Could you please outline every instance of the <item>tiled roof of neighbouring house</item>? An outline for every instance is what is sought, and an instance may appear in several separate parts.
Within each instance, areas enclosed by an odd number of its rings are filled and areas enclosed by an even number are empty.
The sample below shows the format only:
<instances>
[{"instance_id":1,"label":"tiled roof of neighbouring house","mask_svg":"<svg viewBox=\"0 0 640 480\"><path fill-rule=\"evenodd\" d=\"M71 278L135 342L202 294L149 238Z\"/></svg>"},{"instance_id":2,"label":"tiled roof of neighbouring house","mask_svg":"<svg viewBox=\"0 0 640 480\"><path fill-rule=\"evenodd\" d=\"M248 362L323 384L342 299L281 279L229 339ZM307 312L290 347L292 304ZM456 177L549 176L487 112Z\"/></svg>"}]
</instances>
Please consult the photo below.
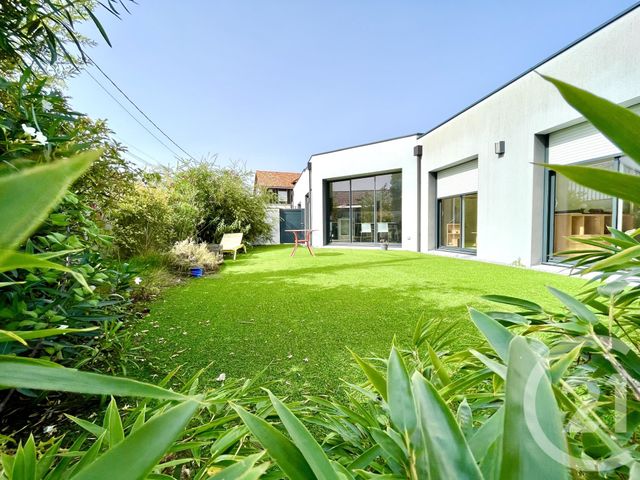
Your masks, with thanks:
<instances>
[{"instance_id":1,"label":"tiled roof of neighbouring house","mask_svg":"<svg viewBox=\"0 0 640 480\"><path fill-rule=\"evenodd\" d=\"M272 188L291 189L300 177L300 173L268 171L261 171L257 170L255 174L255 178L254 185L257 187Z\"/></svg>"}]
</instances>

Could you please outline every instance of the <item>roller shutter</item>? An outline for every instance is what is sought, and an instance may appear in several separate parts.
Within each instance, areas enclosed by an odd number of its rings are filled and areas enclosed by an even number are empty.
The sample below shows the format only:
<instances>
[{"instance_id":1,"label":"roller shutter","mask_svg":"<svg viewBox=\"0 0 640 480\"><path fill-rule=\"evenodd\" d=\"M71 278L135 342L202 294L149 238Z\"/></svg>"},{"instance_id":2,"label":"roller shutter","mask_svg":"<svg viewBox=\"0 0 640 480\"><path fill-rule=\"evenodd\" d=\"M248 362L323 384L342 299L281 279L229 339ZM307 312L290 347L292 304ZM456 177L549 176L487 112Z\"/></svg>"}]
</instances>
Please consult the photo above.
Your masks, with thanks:
<instances>
[{"instance_id":1,"label":"roller shutter","mask_svg":"<svg viewBox=\"0 0 640 480\"><path fill-rule=\"evenodd\" d=\"M588 122L586 122L554 132L549 135L548 160L549 163L563 165L621 155L620 149L614 145ZM630 109L636 113L640 113L640 105L636 105Z\"/></svg>"},{"instance_id":2,"label":"roller shutter","mask_svg":"<svg viewBox=\"0 0 640 480\"><path fill-rule=\"evenodd\" d=\"M441 198L464 194L478 191L478 160L474 160L437 172L437 197Z\"/></svg>"}]
</instances>

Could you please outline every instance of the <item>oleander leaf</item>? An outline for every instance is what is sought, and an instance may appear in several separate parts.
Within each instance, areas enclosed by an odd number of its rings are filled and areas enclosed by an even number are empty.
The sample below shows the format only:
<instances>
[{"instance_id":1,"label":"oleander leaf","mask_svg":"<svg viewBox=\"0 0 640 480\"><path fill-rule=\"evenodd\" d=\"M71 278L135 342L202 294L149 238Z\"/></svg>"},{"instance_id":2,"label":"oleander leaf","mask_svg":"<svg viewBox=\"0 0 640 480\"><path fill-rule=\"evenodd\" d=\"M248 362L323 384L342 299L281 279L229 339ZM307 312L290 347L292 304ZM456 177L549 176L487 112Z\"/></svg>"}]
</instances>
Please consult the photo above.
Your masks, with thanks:
<instances>
[{"instance_id":1,"label":"oleander leaf","mask_svg":"<svg viewBox=\"0 0 640 480\"><path fill-rule=\"evenodd\" d=\"M82 153L70 158L30 168L0 177L0 216L2 223L0 234L0 264L8 251L15 248L23 241L31 235L48 214L62 198L69 186L101 155L101 151L90 151Z\"/></svg>"},{"instance_id":2,"label":"oleander leaf","mask_svg":"<svg viewBox=\"0 0 640 480\"><path fill-rule=\"evenodd\" d=\"M4 387L71 392L88 394L141 397L169 400L186 400L185 396L179 393L136 380L80 371L70 368L45 366L42 362L36 359L20 358L4 355L0 355L0 384Z\"/></svg>"}]
</instances>

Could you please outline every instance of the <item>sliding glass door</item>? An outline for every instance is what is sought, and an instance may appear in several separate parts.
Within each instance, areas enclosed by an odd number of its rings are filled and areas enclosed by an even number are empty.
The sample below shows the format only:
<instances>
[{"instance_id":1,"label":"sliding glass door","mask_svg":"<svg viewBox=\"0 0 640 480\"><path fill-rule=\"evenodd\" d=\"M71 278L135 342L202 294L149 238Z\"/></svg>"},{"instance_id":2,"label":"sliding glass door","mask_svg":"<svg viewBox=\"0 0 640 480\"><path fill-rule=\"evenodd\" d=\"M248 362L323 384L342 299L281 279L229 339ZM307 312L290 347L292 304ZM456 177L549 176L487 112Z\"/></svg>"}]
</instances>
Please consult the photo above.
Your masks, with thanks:
<instances>
[{"instance_id":1,"label":"sliding glass door","mask_svg":"<svg viewBox=\"0 0 640 480\"><path fill-rule=\"evenodd\" d=\"M634 230L640 228L640 205L629 202L630 201L626 201L621 201L620 216L618 219L618 223L623 231ZM621 169L624 173L632 175L640 175L640 168L637 163L625 157L620 158Z\"/></svg>"},{"instance_id":2,"label":"sliding glass door","mask_svg":"<svg viewBox=\"0 0 640 480\"><path fill-rule=\"evenodd\" d=\"M609 234L610 227L625 231L640 227L640 210L637 205L582 186L557 173L550 171L548 175L549 181L549 190L547 254L547 260L561 259L565 252L594 248L579 241ZM635 164L625 157L620 157L598 162L586 163L587 166L606 170L619 171L629 174L640 174Z\"/></svg>"},{"instance_id":3,"label":"sliding glass door","mask_svg":"<svg viewBox=\"0 0 640 480\"><path fill-rule=\"evenodd\" d=\"M439 226L438 224L439 233L438 244L439 248L463 250L475 251L477 247L477 193L462 195L439 199Z\"/></svg>"},{"instance_id":4,"label":"sliding glass door","mask_svg":"<svg viewBox=\"0 0 640 480\"><path fill-rule=\"evenodd\" d=\"M439 246L449 248L461 248L461 222L462 216L461 201L461 197L451 197L440 200L440 241Z\"/></svg>"},{"instance_id":5,"label":"sliding glass door","mask_svg":"<svg viewBox=\"0 0 640 480\"><path fill-rule=\"evenodd\" d=\"M385 242L398 244L402 242L401 234L402 200L402 184L401 173L391 173L393 174L379 175L375 177L376 191L376 228L377 236L376 240L380 243Z\"/></svg>"},{"instance_id":6,"label":"sliding glass door","mask_svg":"<svg viewBox=\"0 0 640 480\"><path fill-rule=\"evenodd\" d=\"M329 184L329 189L328 193L329 197L329 234L331 239L336 241L351 242L350 218L351 214L350 206L351 202L350 197L350 181L340 181Z\"/></svg>"},{"instance_id":7,"label":"sliding glass door","mask_svg":"<svg viewBox=\"0 0 640 480\"><path fill-rule=\"evenodd\" d=\"M352 201L351 205L352 217L352 242L357 243L370 243L374 241L375 196L375 182L374 177L365 177L351 180L351 197Z\"/></svg>"},{"instance_id":8,"label":"sliding glass door","mask_svg":"<svg viewBox=\"0 0 640 480\"><path fill-rule=\"evenodd\" d=\"M402 172L393 173L327 182L328 205L327 226L329 242L339 243L376 244L380 243L401 244L402 240Z\"/></svg>"}]
</instances>

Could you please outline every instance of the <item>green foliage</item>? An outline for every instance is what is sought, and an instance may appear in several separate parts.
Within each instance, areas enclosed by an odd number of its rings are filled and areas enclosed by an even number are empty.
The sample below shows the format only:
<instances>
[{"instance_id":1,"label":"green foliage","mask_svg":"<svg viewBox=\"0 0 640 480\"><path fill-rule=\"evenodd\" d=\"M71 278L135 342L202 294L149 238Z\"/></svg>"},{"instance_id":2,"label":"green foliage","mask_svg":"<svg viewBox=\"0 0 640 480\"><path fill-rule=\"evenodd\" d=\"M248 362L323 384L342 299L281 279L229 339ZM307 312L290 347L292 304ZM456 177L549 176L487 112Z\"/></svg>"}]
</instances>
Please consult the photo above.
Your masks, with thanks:
<instances>
[{"instance_id":1,"label":"green foliage","mask_svg":"<svg viewBox=\"0 0 640 480\"><path fill-rule=\"evenodd\" d=\"M208 161L195 162L183 162L174 170L168 169L156 175L148 175L126 194L110 213L115 241L121 252L127 256L167 252L174 243L189 238L208 243L218 243L225 232L243 232L245 240L250 243L269 235L271 228L266 219L266 209L270 200L267 194L253 191L248 181L250 177L247 171L236 167L221 168Z\"/></svg>"},{"instance_id":2,"label":"green foliage","mask_svg":"<svg viewBox=\"0 0 640 480\"><path fill-rule=\"evenodd\" d=\"M39 167L23 171L16 174L0 177L0 214L5 222L5 226L0 233L0 251L7 251L16 247L32 233L44 219L49 211L60 201L71 181L81 175L98 155L94 152L82 155L70 160L57 163L53 166Z\"/></svg>"},{"instance_id":3,"label":"green foliage","mask_svg":"<svg viewBox=\"0 0 640 480\"><path fill-rule=\"evenodd\" d=\"M108 335L128 312L133 272L122 271L121 266L105 259L101 252L111 244L92 220L92 210L72 194L67 194L60 205L49 216L35 234L28 239L25 245L25 252L37 255L31 258L48 258L49 269L26 269L13 268L0 275L1 280L13 283L0 290L0 301L3 306L0 312L0 326L6 329L23 331L58 328L80 329L91 327L100 329L80 336L66 335L57 338L52 338L29 345L16 345L12 348L5 347L4 352L43 357L68 362L80 355L82 364L103 368L108 360L108 352L104 343ZM103 361L91 358L101 356Z\"/></svg>"},{"instance_id":4,"label":"green foliage","mask_svg":"<svg viewBox=\"0 0 640 480\"><path fill-rule=\"evenodd\" d=\"M131 189L140 172L121 156L125 149L110 137L111 133L104 120L94 121L70 108L66 99L58 89L52 86L54 79L47 77L35 77L30 70L25 70L18 80L0 79L0 173L44 162L67 157L88 149L100 149L103 153L92 164L89 170L74 183L73 190L96 209L96 215L103 219L109 209Z\"/></svg>"},{"instance_id":5,"label":"green foliage","mask_svg":"<svg viewBox=\"0 0 640 480\"><path fill-rule=\"evenodd\" d=\"M242 418L276 463L283 469L292 458L304 459L313 468L316 478L337 478L344 474L349 478L374 478L378 475L394 475L398 478L422 479L427 478L538 478L543 469L547 478L568 478L569 468L561 463L565 458L550 458L547 451L541 447L539 437L522 438L529 432L527 413L532 409L539 409L540 431L546 439L554 443L561 455L567 454L558 405L549 379L547 363L531 348L524 337L515 336L511 342L503 396L495 392L492 402L479 396L472 402L472 422L464 435L443 393L448 387L437 388L432 382L435 374L431 369L415 370L422 362L420 348L405 356L412 366L408 371L399 352L393 348L388 361L386 374L389 397L386 401L358 388L349 397L349 405L312 398L312 412L303 412L303 419L328 431L322 446L314 440L293 413L275 397L271 396L271 401L291 440L272 430L263 422L243 411ZM461 383L455 388L456 395L471 393L487 381L479 377L473 384ZM459 374L467 378L482 370L482 366L467 365ZM536 389L527 388L527 381L533 373L540 380ZM488 426L476 428L474 422L484 423ZM370 449L376 449L377 455L368 456ZM490 421L494 417L502 421Z\"/></svg>"},{"instance_id":6,"label":"green foliage","mask_svg":"<svg viewBox=\"0 0 640 480\"><path fill-rule=\"evenodd\" d=\"M56 64L63 60L75 66L77 61L76 56L80 55L84 62L84 52L83 45L87 42L75 29L75 23L90 19L96 27L106 42L110 43L105 31L92 10L96 3L87 0L70 2L55 0L23 0L19 2L4 2L2 6L2 16L0 16L0 65L4 71L15 68L28 68L33 62L43 69L47 66ZM123 1L107 0L107 3L98 2L112 14L119 16L118 8L128 9ZM70 53L71 43L75 50Z\"/></svg>"},{"instance_id":7,"label":"green foliage","mask_svg":"<svg viewBox=\"0 0 640 480\"><path fill-rule=\"evenodd\" d=\"M112 133L104 120L94 121L85 116L81 116L69 126L68 135L79 148L101 149L102 153L98 159L92 163L90 169L73 184L72 189L78 196L94 210L95 219L103 224L108 223L110 211L131 191L141 174L140 170L122 156L126 149L119 143L111 138Z\"/></svg>"},{"instance_id":8,"label":"green foliage","mask_svg":"<svg viewBox=\"0 0 640 480\"><path fill-rule=\"evenodd\" d=\"M266 219L266 209L271 199L269 195L261 191L254 192L251 183L251 174L239 166L222 168L209 161L181 163L173 174L172 187L177 191L191 192L188 198L192 198L199 212L199 217L196 223L197 238L210 243L218 243L224 233L242 232L246 241L251 243L270 234L270 227Z\"/></svg>"},{"instance_id":9,"label":"green foliage","mask_svg":"<svg viewBox=\"0 0 640 480\"><path fill-rule=\"evenodd\" d=\"M138 184L123 199L111 213L112 227L116 245L125 256L140 255L146 255L157 252L166 252L176 240L171 221L173 217L170 193L162 185L150 185Z\"/></svg>"}]
</instances>

